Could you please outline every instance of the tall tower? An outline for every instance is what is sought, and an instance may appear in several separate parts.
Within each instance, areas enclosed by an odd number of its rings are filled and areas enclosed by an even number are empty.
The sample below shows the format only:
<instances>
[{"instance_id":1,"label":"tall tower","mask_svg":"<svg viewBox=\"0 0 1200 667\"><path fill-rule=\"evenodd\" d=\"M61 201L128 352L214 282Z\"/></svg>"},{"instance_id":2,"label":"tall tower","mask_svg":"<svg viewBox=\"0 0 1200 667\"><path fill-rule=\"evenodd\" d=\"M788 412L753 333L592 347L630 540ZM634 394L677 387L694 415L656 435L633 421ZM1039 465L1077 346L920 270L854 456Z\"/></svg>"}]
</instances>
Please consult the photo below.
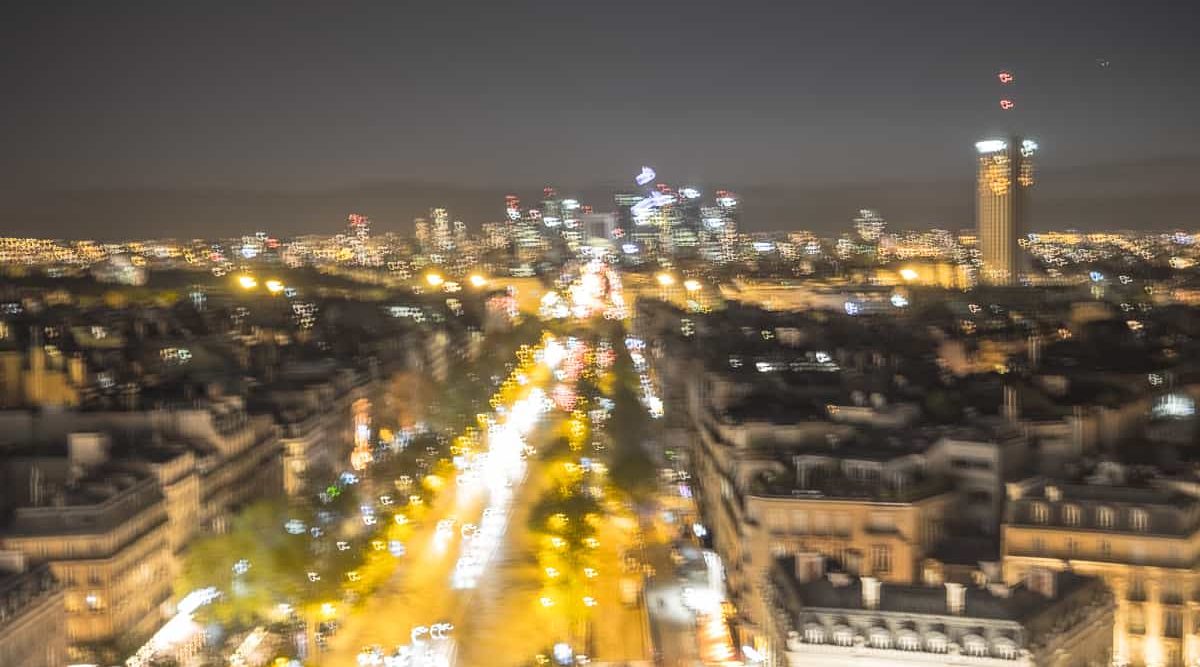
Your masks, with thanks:
<instances>
[{"instance_id":1,"label":"tall tower","mask_svg":"<svg viewBox=\"0 0 1200 667\"><path fill-rule=\"evenodd\" d=\"M981 282L1002 286L1016 284L1022 274L1027 271L1027 258L1021 251L1019 240L1026 232L1026 207L1027 191L1034 183L1032 156L1039 146L1032 140L1014 137L1007 139L991 139L977 142L976 229L982 259Z\"/></svg>"},{"instance_id":2,"label":"tall tower","mask_svg":"<svg viewBox=\"0 0 1200 667\"><path fill-rule=\"evenodd\" d=\"M859 216L853 219L854 229L861 239L868 242L875 243L879 241L883 235L886 229L886 221L877 211L870 209L860 209Z\"/></svg>"},{"instance_id":3,"label":"tall tower","mask_svg":"<svg viewBox=\"0 0 1200 667\"><path fill-rule=\"evenodd\" d=\"M432 244L437 253L445 253L452 249L453 245L453 241L449 217L447 209L443 208L435 208L431 210L431 217L433 221L431 230L432 240Z\"/></svg>"},{"instance_id":4,"label":"tall tower","mask_svg":"<svg viewBox=\"0 0 1200 667\"><path fill-rule=\"evenodd\" d=\"M370 221L366 216L359 214L350 214L347 219L348 237L354 263L361 266L369 263L368 250L368 244L370 232Z\"/></svg>"},{"instance_id":5,"label":"tall tower","mask_svg":"<svg viewBox=\"0 0 1200 667\"><path fill-rule=\"evenodd\" d=\"M419 217L414 219L414 234L417 245L422 254L428 254L431 249L431 236L429 224L426 218Z\"/></svg>"}]
</instances>

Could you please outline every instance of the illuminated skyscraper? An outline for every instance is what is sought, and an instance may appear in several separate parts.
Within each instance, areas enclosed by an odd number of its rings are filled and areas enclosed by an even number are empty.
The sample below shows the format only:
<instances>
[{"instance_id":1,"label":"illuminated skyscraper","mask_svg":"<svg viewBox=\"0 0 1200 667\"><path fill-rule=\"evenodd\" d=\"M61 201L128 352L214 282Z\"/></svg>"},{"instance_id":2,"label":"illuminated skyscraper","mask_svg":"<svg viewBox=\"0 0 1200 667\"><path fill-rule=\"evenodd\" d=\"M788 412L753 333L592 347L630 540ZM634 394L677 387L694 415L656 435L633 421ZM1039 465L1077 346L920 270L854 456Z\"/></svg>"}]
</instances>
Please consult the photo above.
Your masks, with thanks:
<instances>
[{"instance_id":1,"label":"illuminated skyscraper","mask_svg":"<svg viewBox=\"0 0 1200 667\"><path fill-rule=\"evenodd\" d=\"M435 208L431 210L431 216L433 223L431 231L433 246L437 253L445 253L452 249L453 242L449 217L447 209L443 208Z\"/></svg>"},{"instance_id":2,"label":"illuminated skyscraper","mask_svg":"<svg viewBox=\"0 0 1200 667\"><path fill-rule=\"evenodd\" d=\"M619 239L631 233L634 226L632 211L632 207L643 199L644 195L637 193L622 192L614 195L614 202L617 216L616 229L619 230L615 238Z\"/></svg>"},{"instance_id":3,"label":"illuminated skyscraper","mask_svg":"<svg viewBox=\"0 0 1200 667\"><path fill-rule=\"evenodd\" d=\"M725 263L734 262L737 258L737 242L740 217L739 200L737 194L724 190L717 190L716 195L716 202L721 222L719 227L715 228L719 240L720 252L720 262ZM705 222L706 228L710 227L707 219Z\"/></svg>"},{"instance_id":4,"label":"illuminated skyscraper","mask_svg":"<svg viewBox=\"0 0 1200 667\"><path fill-rule=\"evenodd\" d=\"M861 209L858 216L853 221L855 230L862 240L873 243L878 241L883 235L886 228L886 221L877 211L869 209Z\"/></svg>"},{"instance_id":5,"label":"illuminated skyscraper","mask_svg":"<svg viewBox=\"0 0 1200 667\"><path fill-rule=\"evenodd\" d=\"M676 194L676 207L675 225L672 231L672 246L675 253L681 256L695 256L698 252L702 230L701 213L701 191L694 187L687 186L680 189Z\"/></svg>"},{"instance_id":6,"label":"illuminated skyscraper","mask_svg":"<svg viewBox=\"0 0 1200 667\"><path fill-rule=\"evenodd\" d=\"M422 254L428 254L431 248L431 238L429 224L425 218L414 218L414 235L419 249Z\"/></svg>"},{"instance_id":7,"label":"illuminated skyscraper","mask_svg":"<svg viewBox=\"0 0 1200 667\"><path fill-rule=\"evenodd\" d=\"M1032 156L1038 147L1035 141L1015 137L1007 139L990 139L976 143L977 154L976 227L982 261L980 279L985 283L1002 285L1015 284L1026 269L1026 259L1018 243L1026 228L1026 190L1034 184Z\"/></svg>"},{"instance_id":8,"label":"illuminated skyscraper","mask_svg":"<svg viewBox=\"0 0 1200 667\"><path fill-rule=\"evenodd\" d=\"M465 222L456 219L453 224L453 238L455 247L461 249L466 245L467 239L467 230Z\"/></svg>"},{"instance_id":9,"label":"illuminated skyscraper","mask_svg":"<svg viewBox=\"0 0 1200 667\"><path fill-rule=\"evenodd\" d=\"M541 204L542 223L547 227L557 227L561 225L563 218L562 203L559 199L556 189L552 186L546 186L543 191L543 200Z\"/></svg>"},{"instance_id":10,"label":"illuminated skyscraper","mask_svg":"<svg viewBox=\"0 0 1200 667\"><path fill-rule=\"evenodd\" d=\"M347 219L348 235L348 240L355 264L364 265L369 264L368 248L370 221L366 216L359 214L350 214Z\"/></svg>"},{"instance_id":11,"label":"illuminated skyscraper","mask_svg":"<svg viewBox=\"0 0 1200 667\"><path fill-rule=\"evenodd\" d=\"M506 219L511 222L515 222L521 219L522 215L520 203L520 199L515 195L510 194L505 196L505 209Z\"/></svg>"}]
</instances>

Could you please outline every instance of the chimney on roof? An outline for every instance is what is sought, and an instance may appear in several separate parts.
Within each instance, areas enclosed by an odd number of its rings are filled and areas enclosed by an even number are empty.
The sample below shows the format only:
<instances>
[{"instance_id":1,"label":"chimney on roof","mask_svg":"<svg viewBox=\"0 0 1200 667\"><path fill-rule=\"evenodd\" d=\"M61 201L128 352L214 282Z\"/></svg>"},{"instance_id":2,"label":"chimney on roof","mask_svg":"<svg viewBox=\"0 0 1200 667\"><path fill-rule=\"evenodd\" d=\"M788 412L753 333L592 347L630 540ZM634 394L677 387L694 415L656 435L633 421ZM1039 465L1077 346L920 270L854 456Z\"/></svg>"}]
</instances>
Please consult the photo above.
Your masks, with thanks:
<instances>
[{"instance_id":1,"label":"chimney on roof","mask_svg":"<svg viewBox=\"0 0 1200 667\"><path fill-rule=\"evenodd\" d=\"M937 586L942 584L945 578L944 573L944 567L942 563L935 559L926 559L923 564L922 571L922 581L927 586Z\"/></svg>"},{"instance_id":2,"label":"chimney on roof","mask_svg":"<svg viewBox=\"0 0 1200 667\"><path fill-rule=\"evenodd\" d=\"M881 583L878 579L868 576L860 578L862 594L862 603L864 608L871 610L878 609L881 595Z\"/></svg>"},{"instance_id":3,"label":"chimney on roof","mask_svg":"<svg viewBox=\"0 0 1200 667\"><path fill-rule=\"evenodd\" d=\"M946 605L948 613L959 615L965 611L966 587L961 584L948 582L944 584L946 591Z\"/></svg>"}]
</instances>

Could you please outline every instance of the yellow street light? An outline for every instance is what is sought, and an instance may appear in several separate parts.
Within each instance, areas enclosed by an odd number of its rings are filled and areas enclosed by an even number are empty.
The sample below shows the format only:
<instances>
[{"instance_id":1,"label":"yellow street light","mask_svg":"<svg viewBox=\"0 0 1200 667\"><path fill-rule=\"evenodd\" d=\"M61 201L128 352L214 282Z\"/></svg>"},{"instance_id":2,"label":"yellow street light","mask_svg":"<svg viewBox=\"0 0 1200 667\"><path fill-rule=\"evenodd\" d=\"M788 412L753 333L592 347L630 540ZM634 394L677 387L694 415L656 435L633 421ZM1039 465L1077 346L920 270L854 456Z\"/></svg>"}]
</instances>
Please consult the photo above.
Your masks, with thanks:
<instances>
[{"instance_id":1,"label":"yellow street light","mask_svg":"<svg viewBox=\"0 0 1200 667\"><path fill-rule=\"evenodd\" d=\"M669 274L665 273L660 273L655 276L657 281L661 286L666 287L673 285L675 281L674 277Z\"/></svg>"},{"instance_id":2,"label":"yellow street light","mask_svg":"<svg viewBox=\"0 0 1200 667\"><path fill-rule=\"evenodd\" d=\"M481 275L477 274L470 275L468 280L473 287L480 288L486 286L488 282L486 278Z\"/></svg>"},{"instance_id":3,"label":"yellow street light","mask_svg":"<svg viewBox=\"0 0 1200 667\"><path fill-rule=\"evenodd\" d=\"M426 281L431 287L436 287L440 286L445 282L442 276L436 273L430 273L425 276Z\"/></svg>"},{"instance_id":4,"label":"yellow street light","mask_svg":"<svg viewBox=\"0 0 1200 667\"><path fill-rule=\"evenodd\" d=\"M252 276L243 274L243 275L238 276L237 280L239 285L244 289L248 290L257 287L258 283L256 279Z\"/></svg>"},{"instance_id":5,"label":"yellow street light","mask_svg":"<svg viewBox=\"0 0 1200 667\"><path fill-rule=\"evenodd\" d=\"M273 294L277 294L283 291L285 287L283 283L276 279L270 279L265 282L265 285L268 291Z\"/></svg>"},{"instance_id":6,"label":"yellow street light","mask_svg":"<svg viewBox=\"0 0 1200 667\"><path fill-rule=\"evenodd\" d=\"M899 272L901 278L906 281L911 281L915 280L920 276L916 270L909 268L902 268Z\"/></svg>"},{"instance_id":7,"label":"yellow street light","mask_svg":"<svg viewBox=\"0 0 1200 667\"><path fill-rule=\"evenodd\" d=\"M697 280L693 279L689 279L684 281L684 289L690 292L694 292L698 291L702 289L702 284Z\"/></svg>"}]
</instances>

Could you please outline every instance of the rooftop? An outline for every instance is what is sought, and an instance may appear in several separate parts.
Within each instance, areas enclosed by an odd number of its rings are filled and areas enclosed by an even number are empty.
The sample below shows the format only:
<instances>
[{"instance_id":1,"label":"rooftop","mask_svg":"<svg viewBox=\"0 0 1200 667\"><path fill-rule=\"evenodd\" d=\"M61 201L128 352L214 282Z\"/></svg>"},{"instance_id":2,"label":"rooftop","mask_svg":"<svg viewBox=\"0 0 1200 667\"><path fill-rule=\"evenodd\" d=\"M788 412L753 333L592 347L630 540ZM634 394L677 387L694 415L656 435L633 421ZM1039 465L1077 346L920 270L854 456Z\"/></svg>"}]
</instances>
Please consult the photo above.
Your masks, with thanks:
<instances>
[{"instance_id":1,"label":"rooftop","mask_svg":"<svg viewBox=\"0 0 1200 667\"><path fill-rule=\"evenodd\" d=\"M42 564L26 571L13 573L0 573L0 635L5 624L19 617L26 606L47 598L60 590L59 584L52 574L48 564Z\"/></svg>"},{"instance_id":2,"label":"rooftop","mask_svg":"<svg viewBox=\"0 0 1200 667\"><path fill-rule=\"evenodd\" d=\"M801 582L795 577L795 557L785 557L777 560L772 572L772 580L785 596L795 596L795 606L811 609L852 610L890 612L910 615L951 616L966 618L1016 622L1028 627L1041 615L1057 613L1055 601L1063 600L1089 588L1101 593L1105 590L1102 582L1096 578L1081 576L1068 571L1052 573L1054 593L1052 598L1030 589L1023 583L1015 586L998 588L996 593L984 587L964 586L964 609L958 614L948 608L948 594L945 586L908 585L881 583L878 606L871 610L864 605L861 578L835 574Z\"/></svg>"}]
</instances>

